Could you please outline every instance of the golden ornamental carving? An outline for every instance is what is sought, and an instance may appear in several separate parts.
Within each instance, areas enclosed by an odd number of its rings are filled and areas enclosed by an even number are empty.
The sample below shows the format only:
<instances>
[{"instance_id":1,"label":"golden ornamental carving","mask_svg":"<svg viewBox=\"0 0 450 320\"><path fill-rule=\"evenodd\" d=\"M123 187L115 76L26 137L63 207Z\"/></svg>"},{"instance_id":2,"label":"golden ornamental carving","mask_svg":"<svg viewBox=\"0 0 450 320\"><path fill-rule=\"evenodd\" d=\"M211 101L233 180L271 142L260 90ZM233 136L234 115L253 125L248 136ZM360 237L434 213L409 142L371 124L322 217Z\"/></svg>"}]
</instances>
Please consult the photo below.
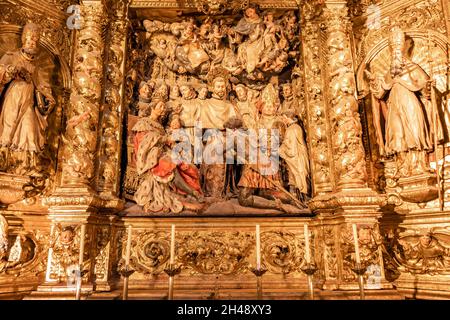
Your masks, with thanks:
<instances>
[{"instance_id":1,"label":"golden ornamental carving","mask_svg":"<svg viewBox=\"0 0 450 320\"><path fill-rule=\"evenodd\" d=\"M359 64L366 56L371 49L382 39L388 37L391 28L395 25L404 30L424 30L429 29L440 33L446 35L445 24L441 22L445 20L440 1L429 0L425 0L412 4L404 2L401 8L391 12L385 16L383 15L380 16L379 24L377 28L359 28L354 30L357 32L356 37L359 41L358 46L357 60ZM379 4L381 9L382 4Z\"/></svg>"},{"instance_id":2,"label":"golden ornamental carving","mask_svg":"<svg viewBox=\"0 0 450 320\"><path fill-rule=\"evenodd\" d=\"M33 277L38 277L42 276L46 266L46 261L49 241L49 237L47 233L41 231L35 230L26 231L22 230L14 234L8 232L6 220L0 214L0 279L16 278L20 276L24 278ZM4 241L9 237L13 241Z\"/></svg>"},{"instance_id":3,"label":"golden ornamental carving","mask_svg":"<svg viewBox=\"0 0 450 320\"><path fill-rule=\"evenodd\" d=\"M347 8L345 6L334 8L325 8L325 14L328 36L327 45L329 53L328 66L328 70L330 78L329 90L330 96L330 115L333 149L337 182L340 188L362 187L367 185L367 175L365 159L365 152L362 143L362 130L358 108L358 102L355 97L356 91L356 84L353 69L353 61L351 50L350 42L347 35L348 29L348 23Z\"/></svg>"},{"instance_id":4,"label":"golden ornamental carving","mask_svg":"<svg viewBox=\"0 0 450 320\"><path fill-rule=\"evenodd\" d=\"M6 264L6 261L8 249L8 223L4 216L0 214L0 272L2 272Z\"/></svg>"},{"instance_id":5,"label":"golden ornamental carving","mask_svg":"<svg viewBox=\"0 0 450 320\"><path fill-rule=\"evenodd\" d=\"M70 273L73 268L78 268L80 251L81 231L81 225L67 225L58 223L54 225L53 232L49 241L49 248L51 249L49 252L49 272L48 276L51 281L61 282L70 279L73 275ZM90 264L90 251L85 249L84 251L83 264L82 269L87 271ZM85 237L85 248L89 248L92 242L91 243L89 232L86 232ZM86 274L86 279L90 274Z\"/></svg>"},{"instance_id":6,"label":"golden ornamental carving","mask_svg":"<svg viewBox=\"0 0 450 320\"><path fill-rule=\"evenodd\" d=\"M102 32L105 21L105 8L101 2L90 2L80 6L82 22L82 27L78 35L77 39L73 77L73 87L70 98L70 106L67 112L67 124L63 139L64 143L63 158L63 184L71 185L90 185L94 176L95 153L97 146L97 137L102 83L98 80L103 78L103 63L104 45Z\"/></svg>"},{"instance_id":7,"label":"golden ornamental carving","mask_svg":"<svg viewBox=\"0 0 450 320\"><path fill-rule=\"evenodd\" d=\"M378 226L364 225L358 225L357 230L359 249L359 257L363 265L367 267L371 265L379 266L381 270L382 253L381 248L383 240L378 230ZM353 234L351 225L348 225L342 229L340 247L342 252L343 266L343 280L349 282L356 280L356 275L352 270L355 266L357 260L356 255Z\"/></svg>"},{"instance_id":8,"label":"golden ornamental carving","mask_svg":"<svg viewBox=\"0 0 450 320\"><path fill-rule=\"evenodd\" d=\"M305 84L305 99L308 104L308 119L307 123L308 129L309 148L311 153L312 171L315 195L332 190L331 169L329 150L329 131L325 107L323 83L324 79L324 75L321 69L321 57L320 53L321 47L321 42L319 36L321 32L320 28L318 24L306 21L305 25L302 29L304 66L305 79L309 79Z\"/></svg>"},{"instance_id":9,"label":"golden ornamental carving","mask_svg":"<svg viewBox=\"0 0 450 320\"><path fill-rule=\"evenodd\" d=\"M262 232L261 236L262 248L262 261L266 261L265 265L270 273L277 273L286 274L299 271L299 266L305 264L304 257L305 253L304 252L305 245L303 239L303 243L299 243L294 233L278 231L269 231L265 232Z\"/></svg>"},{"instance_id":10,"label":"golden ornamental carving","mask_svg":"<svg viewBox=\"0 0 450 320\"><path fill-rule=\"evenodd\" d=\"M232 0L194 0L194 3L198 11L208 15L214 15L223 13L225 10L229 10L238 11L239 9L243 9L247 7L249 3L249 0L240 1Z\"/></svg>"},{"instance_id":11,"label":"golden ornamental carving","mask_svg":"<svg viewBox=\"0 0 450 320\"><path fill-rule=\"evenodd\" d=\"M209 274L235 274L245 272L249 262L248 258L255 247L254 238L250 233L236 232L199 232L182 233L178 247L177 257L184 267L192 270L196 273Z\"/></svg>"},{"instance_id":12,"label":"golden ornamental carving","mask_svg":"<svg viewBox=\"0 0 450 320\"><path fill-rule=\"evenodd\" d=\"M110 257L112 248L111 247L111 240L112 238L110 226L98 226L95 232L95 236L94 240L96 245L95 250L94 270L95 278L96 283L107 281L110 274L110 269L111 261Z\"/></svg>"},{"instance_id":13,"label":"golden ornamental carving","mask_svg":"<svg viewBox=\"0 0 450 320\"><path fill-rule=\"evenodd\" d=\"M240 4L245 4L247 3L256 4L265 9L269 8L282 9L296 9L298 6L298 0L284 0L280 1L272 0L264 0L250 1L246 0L242 1L230 0L202 0L184 1L182 2L175 0L157 1L147 0L133 0L130 8L153 8L176 9L198 9L198 11L202 12L207 9L201 4L210 4L211 9L222 10L221 4L226 4L227 8L233 9Z\"/></svg>"},{"instance_id":14,"label":"golden ornamental carving","mask_svg":"<svg viewBox=\"0 0 450 320\"><path fill-rule=\"evenodd\" d=\"M324 263L325 275L327 279L333 280L338 278L338 266L339 268L338 262L339 262L338 258L336 242L336 227L332 226L325 226L323 230L324 252L325 257L324 258Z\"/></svg>"},{"instance_id":15,"label":"golden ornamental carving","mask_svg":"<svg viewBox=\"0 0 450 320\"><path fill-rule=\"evenodd\" d=\"M116 2L109 27L109 39L107 56L109 61L106 67L106 81L105 98L103 107L101 151L99 162L100 162L98 188L101 193L111 196L118 196L120 177L115 173L120 169L121 151L120 143L122 136L122 125L124 113L124 77L126 40L129 26L129 22L127 17L128 11L129 1L121 2Z\"/></svg>"}]
</instances>

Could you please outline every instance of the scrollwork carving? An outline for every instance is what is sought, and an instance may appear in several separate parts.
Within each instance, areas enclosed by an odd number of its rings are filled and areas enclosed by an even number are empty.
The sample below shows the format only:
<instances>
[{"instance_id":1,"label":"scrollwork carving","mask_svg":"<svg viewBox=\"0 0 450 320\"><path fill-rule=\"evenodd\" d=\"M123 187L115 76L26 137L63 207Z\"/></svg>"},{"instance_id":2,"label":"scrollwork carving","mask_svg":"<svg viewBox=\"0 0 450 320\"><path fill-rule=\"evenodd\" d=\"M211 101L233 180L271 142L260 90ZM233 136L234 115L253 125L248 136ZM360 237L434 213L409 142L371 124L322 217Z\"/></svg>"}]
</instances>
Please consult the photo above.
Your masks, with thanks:
<instances>
[{"instance_id":1,"label":"scrollwork carving","mask_svg":"<svg viewBox=\"0 0 450 320\"><path fill-rule=\"evenodd\" d=\"M114 196L117 196L119 184L118 175L115 173L119 170L121 153L120 142L122 135L122 125L124 110L123 106L124 98L124 67L126 36L128 34L129 22L127 17L130 0L115 2L110 20L109 31L110 38L108 57L108 63L106 66L106 80L105 99L103 107L101 152L100 159L100 171L99 190L104 193L109 193Z\"/></svg>"},{"instance_id":2,"label":"scrollwork carving","mask_svg":"<svg viewBox=\"0 0 450 320\"><path fill-rule=\"evenodd\" d=\"M409 229L405 231L397 233L397 238L389 248L389 252L394 259L400 272L404 272L412 274L420 274L437 275L450 273L450 235L447 230L415 230Z\"/></svg>"},{"instance_id":3,"label":"scrollwork carving","mask_svg":"<svg viewBox=\"0 0 450 320\"><path fill-rule=\"evenodd\" d=\"M237 232L191 232L182 234L178 249L178 256L183 265L198 273L209 274L237 274L245 271L248 264L247 258L250 254L254 247L254 237L247 233Z\"/></svg>"},{"instance_id":4,"label":"scrollwork carving","mask_svg":"<svg viewBox=\"0 0 450 320\"><path fill-rule=\"evenodd\" d=\"M298 267L304 259L303 260L304 253L304 249L299 249L300 245L296 239L295 234L291 233L283 232L268 231L261 234L263 262L264 260L269 271L273 273L279 273L286 274L294 271L298 271ZM305 247L304 243L301 248Z\"/></svg>"}]
</instances>

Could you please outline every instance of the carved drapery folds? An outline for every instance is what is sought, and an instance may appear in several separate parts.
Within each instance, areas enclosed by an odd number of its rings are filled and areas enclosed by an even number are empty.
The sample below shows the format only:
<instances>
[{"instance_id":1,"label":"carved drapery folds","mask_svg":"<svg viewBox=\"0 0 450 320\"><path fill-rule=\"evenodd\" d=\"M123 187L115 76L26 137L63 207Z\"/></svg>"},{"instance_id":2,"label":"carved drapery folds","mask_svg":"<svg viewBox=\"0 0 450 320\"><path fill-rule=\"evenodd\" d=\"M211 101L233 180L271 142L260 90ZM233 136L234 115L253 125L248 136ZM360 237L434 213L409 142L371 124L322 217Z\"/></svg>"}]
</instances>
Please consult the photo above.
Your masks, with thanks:
<instances>
[{"instance_id":1,"label":"carved drapery folds","mask_svg":"<svg viewBox=\"0 0 450 320\"><path fill-rule=\"evenodd\" d=\"M330 116L334 160L336 172L335 171L337 183L339 189L361 187L367 187L367 176L365 160L365 152L362 143L362 131L358 109L358 103L355 97L356 87L350 41L347 34L349 30L347 11L348 10L345 4L337 3L327 4L325 11L325 19L328 33L327 46L329 55L328 58L328 74L330 78L329 90Z\"/></svg>"},{"instance_id":2,"label":"carved drapery folds","mask_svg":"<svg viewBox=\"0 0 450 320\"><path fill-rule=\"evenodd\" d=\"M102 91L104 42L103 35L103 27L106 20L104 4L100 1L83 1L80 7L82 22L82 26L77 35L73 73L73 86L70 98L70 104L67 113L67 122L66 131L63 137L64 145L62 171L62 185L87 186L91 185L95 166L95 153L97 146L97 136L99 119L100 103Z\"/></svg>"}]
</instances>

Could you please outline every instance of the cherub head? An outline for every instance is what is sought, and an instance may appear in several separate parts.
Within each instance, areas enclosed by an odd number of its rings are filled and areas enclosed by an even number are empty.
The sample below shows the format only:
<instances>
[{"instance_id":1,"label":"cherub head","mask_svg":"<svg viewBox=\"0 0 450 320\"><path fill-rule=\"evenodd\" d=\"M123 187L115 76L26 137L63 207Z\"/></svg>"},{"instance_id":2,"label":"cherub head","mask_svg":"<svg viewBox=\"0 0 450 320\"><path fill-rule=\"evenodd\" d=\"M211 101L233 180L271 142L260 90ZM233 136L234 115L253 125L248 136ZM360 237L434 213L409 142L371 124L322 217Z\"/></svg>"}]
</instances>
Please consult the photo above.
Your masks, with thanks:
<instances>
[{"instance_id":1,"label":"cherub head","mask_svg":"<svg viewBox=\"0 0 450 320\"><path fill-rule=\"evenodd\" d=\"M74 239L75 235L75 232L73 227L71 226L67 226L63 228L60 235L60 240L61 244L66 245L68 245L72 243Z\"/></svg>"}]
</instances>

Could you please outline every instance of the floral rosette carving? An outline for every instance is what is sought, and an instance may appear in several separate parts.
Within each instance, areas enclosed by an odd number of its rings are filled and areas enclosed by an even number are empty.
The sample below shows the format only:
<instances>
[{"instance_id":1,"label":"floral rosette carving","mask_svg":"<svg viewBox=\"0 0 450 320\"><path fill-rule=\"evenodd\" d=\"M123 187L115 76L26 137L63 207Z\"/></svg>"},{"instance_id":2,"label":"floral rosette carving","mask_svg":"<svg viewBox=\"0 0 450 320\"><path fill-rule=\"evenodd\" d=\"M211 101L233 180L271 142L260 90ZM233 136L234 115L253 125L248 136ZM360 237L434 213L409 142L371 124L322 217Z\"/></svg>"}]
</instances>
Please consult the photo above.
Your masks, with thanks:
<instances>
[{"instance_id":1,"label":"floral rosette carving","mask_svg":"<svg viewBox=\"0 0 450 320\"><path fill-rule=\"evenodd\" d=\"M170 257L170 233L161 231L157 232L140 232L132 235L130 262L131 267L138 272L154 275L158 274L164 271L164 268ZM122 259L125 259L126 244L122 245ZM124 243L127 241L125 236Z\"/></svg>"}]
</instances>

